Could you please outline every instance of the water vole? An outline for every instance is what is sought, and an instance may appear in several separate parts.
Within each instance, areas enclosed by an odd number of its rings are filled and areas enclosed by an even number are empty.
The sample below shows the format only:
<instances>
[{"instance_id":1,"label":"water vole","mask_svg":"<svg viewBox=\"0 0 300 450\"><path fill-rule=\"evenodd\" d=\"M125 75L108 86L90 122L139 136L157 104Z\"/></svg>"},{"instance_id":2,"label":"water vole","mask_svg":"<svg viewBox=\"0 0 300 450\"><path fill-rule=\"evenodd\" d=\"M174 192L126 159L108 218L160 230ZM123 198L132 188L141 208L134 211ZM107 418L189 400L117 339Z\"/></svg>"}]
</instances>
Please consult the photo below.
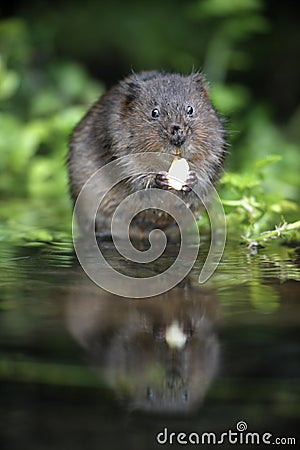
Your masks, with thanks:
<instances>
[{"instance_id":1,"label":"water vole","mask_svg":"<svg viewBox=\"0 0 300 450\"><path fill-rule=\"evenodd\" d=\"M161 153L173 155L178 154L188 162L189 171L181 189L177 191L172 188L168 175L165 160L161 156L161 171L153 170L151 157L140 165L135 161L122 166L122 162L117 166L123 180L106 195L98 210L96 221L96 232L101 235L109 235L111 218L115 209L128 195L141 189L149 189L153 188L170 189L182 198L195 213L200 207L200 202L191 189L198 183L203 196L209 195L209 186L217 181L222 171L225 148L225 135L223 125L209 98L208 90L201 74L182 75L174 73L161 73L153 71L133 74L113 87L95 103L75 129L71 137L68 163L71 193L75 201L86 181L95 171L106 164L123 156L151 152L157 154L159 158ZM154 228L168 229L173 226L174 221L160 210L150 210L141 213L135 222L135 234L147 232ZM93 218L87 216L81 225L85 228L91 227Z\"/></svg>"}]
</instances>

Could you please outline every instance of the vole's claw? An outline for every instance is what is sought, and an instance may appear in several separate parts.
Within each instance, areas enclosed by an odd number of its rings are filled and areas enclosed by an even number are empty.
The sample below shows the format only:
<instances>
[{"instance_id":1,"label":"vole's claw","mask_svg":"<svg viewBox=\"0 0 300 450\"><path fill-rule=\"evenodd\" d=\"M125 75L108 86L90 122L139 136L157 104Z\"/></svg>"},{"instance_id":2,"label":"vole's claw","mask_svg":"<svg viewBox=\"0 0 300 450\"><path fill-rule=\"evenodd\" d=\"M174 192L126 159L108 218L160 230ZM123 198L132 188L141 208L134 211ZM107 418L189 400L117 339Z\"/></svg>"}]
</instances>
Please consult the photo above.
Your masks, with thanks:
<instances>
[{"instance_id":1,"label":"vole's claw","mask_svg":"<svg viewBox=\"0 0 300 450\"><path fill-rule=\"evenodd\" d=\"M188 192L192 190L196 185L198 181L196 172L192 170L190 172L189 170L188 176L186 180L184 185L182 186L182 190L186 192Z\"/></svg>"},{"instance_id":2,"label":"vole's claw","mask_svg":"<svg viewBox=\"0 0 300 450\"><path fill-rule=\"evenodd\" d=\"M169 177L168 172L164 171L161 171L157 173L155 179L156 186L162 189L170 189L169 181Z\"/></svg>"}]
</instances>

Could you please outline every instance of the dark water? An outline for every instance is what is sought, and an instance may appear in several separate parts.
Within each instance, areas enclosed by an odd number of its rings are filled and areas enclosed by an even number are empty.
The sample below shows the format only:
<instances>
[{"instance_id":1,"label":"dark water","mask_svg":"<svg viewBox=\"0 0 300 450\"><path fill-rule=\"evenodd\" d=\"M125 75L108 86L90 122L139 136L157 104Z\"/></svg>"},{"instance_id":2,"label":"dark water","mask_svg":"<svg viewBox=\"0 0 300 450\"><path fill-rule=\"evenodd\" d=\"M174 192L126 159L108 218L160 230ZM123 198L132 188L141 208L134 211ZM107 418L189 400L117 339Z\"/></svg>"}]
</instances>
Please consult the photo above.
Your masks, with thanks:
<instances>
[{"instance_id":1,"label":"dark water","mask_svg":"<svg viewBox=\"0 0 300 450\"><path fill-rule=\"evenodd\" d=\"M201 439L203 433L214 432L217 439L230 430L237 432L236 424L242 421L247 424L247 431L237 433L239 447L247 432L257 432L261 440L264 433L271 433L266 438L272 443L278 437L299 437L300 403L300 285L299 250L273 244L255 254L234 242L228 243L221 263L209 283L201 286L197 283L197 264L190 277L169 292L150 299L129 299L117 297L98 288L84 273L74 257L71 245L12 246L2 242L0 246L1 292L0 310L1 450L82 449L150 449L163 446L163 442L174 442L171 447L182 448L180 441ZM225 436L223 447L233 447ZM163 431L160 437L161 444L157 444L157 434Z\"/></svg>"}]
</instances>

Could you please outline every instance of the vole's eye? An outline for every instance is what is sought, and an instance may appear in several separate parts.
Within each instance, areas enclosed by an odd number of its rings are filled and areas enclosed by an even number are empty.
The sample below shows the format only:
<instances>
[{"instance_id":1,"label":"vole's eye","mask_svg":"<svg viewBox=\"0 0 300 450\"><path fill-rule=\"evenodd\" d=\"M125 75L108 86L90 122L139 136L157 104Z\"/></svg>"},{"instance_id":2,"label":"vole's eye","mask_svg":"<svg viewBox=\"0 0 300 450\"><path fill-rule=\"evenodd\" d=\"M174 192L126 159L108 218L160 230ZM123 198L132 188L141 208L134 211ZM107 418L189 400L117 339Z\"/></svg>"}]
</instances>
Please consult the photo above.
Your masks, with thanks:
<instances>
[{"instance_id":1,"label":"vole's eye","mask_svg":"<svg viewBox=\"0 0 300 450\"><path fill-rule=\"evenodd\" d=\"M193 107L191 106L187 106L186 109L186 113L188 116L192 116L194 112Z\"/></svg>"},{"instance_id":2,"label":"vole's eye","mask_svg":"<svg viewBox=\"0 0 300 450\"><path fill-rule=\"evenodd\" d=\"M156 118L155 119L159 117L160 116L160 112L158 108L154 108L151 113L152 118Z\"/></svg>"}]
</instances>

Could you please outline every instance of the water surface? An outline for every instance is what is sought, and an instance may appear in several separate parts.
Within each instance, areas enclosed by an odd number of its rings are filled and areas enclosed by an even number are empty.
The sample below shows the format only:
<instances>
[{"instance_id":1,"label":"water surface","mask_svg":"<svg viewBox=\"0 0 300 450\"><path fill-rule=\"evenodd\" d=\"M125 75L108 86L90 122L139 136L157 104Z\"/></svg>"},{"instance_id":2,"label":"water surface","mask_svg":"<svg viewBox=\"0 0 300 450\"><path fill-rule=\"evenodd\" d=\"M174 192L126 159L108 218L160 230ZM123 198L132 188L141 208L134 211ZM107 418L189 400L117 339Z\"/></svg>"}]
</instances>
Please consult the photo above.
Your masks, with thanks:
<instances>
[{"instance_id":1,"label":"water surface","mask_svg":"<svg viewBox=\"0 0 300 450\"><path fill-rule=\"evenodd\" d=\"M236 431L236 424L243 420L251 432L270 433L273 437L299 437L300 401L300 308L299 301L300 285L299 250L276 244L261 249L255 254L236 242L228 242L221 263L213 277L204 286L197 283L197 277L202 261L198 262L189 277L169 292L150 299L132 299L117 297L97 287L85 274L76 260L70 243L29 246L1 242L0 247L1 282L0 323L1 432L3 444L1 450L28 449L150 449L158 447L156 436L163 431L162 441L168 433L195 433ZM124 268L124 262L115 257L114 266ZM173 447L181 448L182 444L174 443Z\"/></svg>"}]
</instances>

